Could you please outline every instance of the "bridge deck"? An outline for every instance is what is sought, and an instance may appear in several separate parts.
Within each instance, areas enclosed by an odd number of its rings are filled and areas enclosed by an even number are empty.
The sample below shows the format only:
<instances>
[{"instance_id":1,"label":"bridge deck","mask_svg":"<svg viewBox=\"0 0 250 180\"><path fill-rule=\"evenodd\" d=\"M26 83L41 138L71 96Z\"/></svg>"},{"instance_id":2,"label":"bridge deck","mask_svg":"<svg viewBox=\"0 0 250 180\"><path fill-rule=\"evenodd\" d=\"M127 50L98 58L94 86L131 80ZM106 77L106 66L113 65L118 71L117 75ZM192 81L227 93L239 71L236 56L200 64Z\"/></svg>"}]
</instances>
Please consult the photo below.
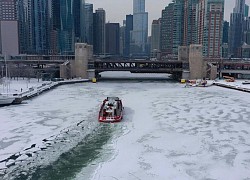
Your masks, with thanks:
<instances>
[{"instance_id":1,"label":"bridge deck","mask_svg":"<svg viewBox=\"0 0 250 180\"><path fill-rule=\"evenodd\" d=\"M94 61L92 65L93 65L93 67L97 73L105 71L129 71L135 73L175 73L182 72L183 68L182 67L182 62L180 61L141 61L137 60L121 61L113 61L107 60L109 61L98 60L100 61Z\"/></svg>"}]
</instances>

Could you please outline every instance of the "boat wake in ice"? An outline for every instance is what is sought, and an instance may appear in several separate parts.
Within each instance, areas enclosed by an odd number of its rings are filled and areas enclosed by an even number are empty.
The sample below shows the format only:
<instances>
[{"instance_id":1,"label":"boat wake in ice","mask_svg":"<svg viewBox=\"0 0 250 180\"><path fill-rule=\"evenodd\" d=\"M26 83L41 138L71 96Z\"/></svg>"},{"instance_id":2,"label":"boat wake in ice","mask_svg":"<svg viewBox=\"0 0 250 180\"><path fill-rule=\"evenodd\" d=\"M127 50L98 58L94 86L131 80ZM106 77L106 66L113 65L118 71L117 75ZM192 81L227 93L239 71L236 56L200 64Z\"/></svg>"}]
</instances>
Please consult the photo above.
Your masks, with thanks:
<instances>
[{"instance_id":1,"label":"boat wake in ice","mask_svg":"<svg viewBox=\"0 0 250 180\"><path fill-rule=\"evenodd\" d=\"M97 157L102 146L102 145L106 143L112 135L112 129L110 125L100 124L94 119L95 115L88 117L94 120L83 121L79 122L74 126L66 129L62 131L59 135L50 137L50 138L43 139L44 146L39 146L39 147L35 144L33 144L29 147L25 149L21 152L14 154L0 162L1 166L0 174L0 178L7 179L54 179L63 179L59 177L71 176L75 169L76 172L78 168L80 169L86 164ZM68 167L68 171L66 170Z\"/></svg>"}]
</instances>

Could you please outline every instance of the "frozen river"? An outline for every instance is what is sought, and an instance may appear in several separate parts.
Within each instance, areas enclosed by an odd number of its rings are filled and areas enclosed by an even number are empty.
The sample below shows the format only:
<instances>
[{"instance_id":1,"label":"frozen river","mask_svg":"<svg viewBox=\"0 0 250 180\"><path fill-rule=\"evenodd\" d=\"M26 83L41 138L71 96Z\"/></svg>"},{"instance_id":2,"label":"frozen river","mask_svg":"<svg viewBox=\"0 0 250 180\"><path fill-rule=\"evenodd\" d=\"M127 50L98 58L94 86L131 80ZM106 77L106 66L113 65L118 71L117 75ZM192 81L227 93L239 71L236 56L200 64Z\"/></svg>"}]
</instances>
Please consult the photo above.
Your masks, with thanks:
<instances>
[{"instance_id":1,"label":"frozen river","mask_svg":"<svg viewBox=\"0 0 250 180\"><path fill-rule=\"evenodd\" d=\"M250 97L248 93L225 89L213 86L208 88L185 88L179 83L164 80L129 79L131 80L107 80L96 83L86 83L62 86L18 106L0 107L0 170L0 178L25 180L30 179L38 180L77 179L110 180L114 179L125 180L167 180L175 179L182 180L193 179L250 180ZM122 122L114 124L98 124L97 119L99 107L103 99L108 96L119 96L123 101L125 108L125 114Z\"/></svg>"}]
</instances>

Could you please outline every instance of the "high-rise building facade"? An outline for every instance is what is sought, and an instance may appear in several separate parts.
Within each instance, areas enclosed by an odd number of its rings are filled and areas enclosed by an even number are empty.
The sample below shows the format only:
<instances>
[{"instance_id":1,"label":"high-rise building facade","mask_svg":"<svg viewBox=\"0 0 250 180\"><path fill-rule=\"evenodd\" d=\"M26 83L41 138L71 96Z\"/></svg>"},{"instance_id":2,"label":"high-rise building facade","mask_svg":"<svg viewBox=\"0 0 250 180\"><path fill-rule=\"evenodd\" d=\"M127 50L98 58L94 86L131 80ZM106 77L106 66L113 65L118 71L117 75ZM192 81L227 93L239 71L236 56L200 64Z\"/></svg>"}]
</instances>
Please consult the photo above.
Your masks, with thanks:
<instances>
[{"instance_id":1,"label":"high-rise building facade","mask_svg":"<svg viewBox=\"0 0 250 180\"><path fill-rule=\"evenodd\" d=\"M223 29L224 9L224 0L175 0L167 6L162 12L161 31L161 50L163 56L172 54L174 55L178 55L178 47L182 45L187 46L191 44L203 44L203 55L207 57L221 57L221 50Z\"/></svg>"},{"instance_id":2,"label":"high-rise building facade","mask_svg":"<svg viewBox=\"0 0 250 180\"><path fill-rule=\"evenodd\" d=\"M175 0L174 2L169 4L162 12L161 25L161 51L163 56L168 55L177 55L178 53L178 47L182 44L183 40L183 27L184 29L183 22L183 1L181 0Z\"/></svg>"},{"instance_id":3,"label":"high-rise building facade","mask_svg":"<svg viewBox=\"0 0 250 180\"><path fill-rule=\"evenodd\" d=\"M224 0L207 0L206 9L205 23L204 30L203 51L203 55L206 57L218 58L221 57L221 50L223 30L224 14Z\"/></svg>"},{"instance_id":4,"label":"high-rise building facade","mask_svg":"<svg viewBox=\"0 0 250 180\"><path fill-rule=\"evenodd\" d=\"M85 20L84 19L85 25L85 31L84 35L85 39L84 37L86 43L90 45L93 45L93 4L86 3L85 6L85 10L84 14Z\"/></svg>"},{"instance_id":5,"label":"high-rise building facade","mask_svg":"<svg viewBox=\"0 0 250 180\"><path fill-rule=\"evenodd\" d=\"M174 8L173 13L173 23L174 27L173 32L173 54L177 55L178 53L178 47L182 44L183 40L183 8L183 0L175 0Z\"/></svg>"},{"instance_id":6,"label":"high-rise building facade","mask_svg":"<svg viewBox=\"0 0 250 180\"><path fill-rule=\"evenodd\" d=\"M72 54L74 51L75 35L76 31L75 30L74 11L74 1L62 0L60 0L60 3L55 5L59 5L59 7L54 6L55 9L60 9L59 14L60 12L60 29L58 29L58 40L59 50L60 54L64 55L68 54Z\"/></svg>"},{"instance_id":7,"label":"high-rise building facade","mask_svg":"<svg viewBox=\"0 0 250 180\"><path fill-rule=\"evenodd\" d=\"M18 25L17 6L17 1L15 0L1 0L0 3L0 50L0 54L7 55L15 55L19 54L19 44L18 29Z\"/></svg>"},{"instance_id":8,"label":"high-rise building facade","mask_svg":"<svg viewBox=\"0 0 250 180\"><path fill-rule=\"evenodd\" d=\"M85 0L72 0L71 2L73 3L73 7L74 23L75 34L76 42L86 42L85 35L85 4Z\"/></svg>"},{"instance_id":9,"label":"high-rise building facade","mask_svg":"<svg viewBox=\"0 0 250 180\"><path fill-rule=\"evenodd\" d=\"M32 9L33 5L31 1L33 0L24 0L22 1L18 1L18 9L19 27L19 31L20 49L20 53L23 54L36 54L34 44L34 24L33 15L34 11Z\"/></svg>"},{"instance_id":10,"label":"high-rise building facade","mask_svg":"<svg viewBox=\"0 0 250 180\"><path fill-rule=\"evenodd\" d=\"M132 38L130 44L131 46L130 51L131 49L130 54L132 54L132 56L147 56L147 52L146 48L148 35L148 14L149 13L145 12L145 0L133 0L133 25Z\"/></svg>"},{"instance_id":11,"label":"high-rise building facade","mask_svg":"<svg viewBox=\"0 0 250 180\"><path fill-rule=\"evenodd\" d=\"M206 4L205 0L199 0L197 4L197 8L196 12L197 11L196 19L197 23L196 21L197 35L197 39L196 43L199 44L203 44L204 36L205 18L206 14L205 10Z\"/></svg>"},{"instance_id":12,"label":"high-rise building facade","mask_svg":"<svg viewBox=\"0 0 250 180\"><path fill-rule=\"evenodd\" d=\"M105 29L106 17L106 13L104 9L100 8L96 10L93 16L93 46L94 54L97 55L104 55L105 53Z\"/></svg>"},{"instance_id":13,"label":"high-rise building facade","mask_svg":"<svg viewBox=\"0 0 250 180\"><path fill-rule=\"evenodd\" d=\"M173 20L174 12L174 3L171 3L167 5L163 11L162 9L161 24L161 31L160 44L161 52L163 56L169 54L173 54L173 33L174 25Z\"/></svg>"},{"instance_id":14,"label":"high-rise building facade","mask_svg":"<svg viewBox=\"0 0 250 180\"><path fill-rule=\"evenodd\" d=\"M187 46L191 44L195 44L197 41L197 36L196 19L196 12L198 0L185 0L181 3L183 3L183 40L182 44L183 46Z\"/></svg>"},{"instance_id":15,"label":"high-rise building facade","mask_svg":"<svg viewBox=\"0 0 250 180\"><path fill-rule=\"evenodd\" d=\"M235 3L236 1L235 6L233 10L234 13L239 13L245 15L245 0L236 0Z\"/></svg>"},{"instance_id":16,"label":"high-rise building facade","mask_svg":"<svg viewBox=\"0 0 250 180\"><path fill-rule=\"evenodd\" d=\"M221 57L222 51L221 53L222 37L223 32L224 10L224 0L199 0L197 6L197 40L197 44L202 44L203 46L203 56L208 57Z\"/></svg>"},{"instance_id":17,"label":"high-rise building facade","mask_svg":"<svg viewBox=\"0 0 250 180\"><path fill-rule=\"evenodd\" d=\"M125 55L124 56L125 50L125 36L126 24L126 20L123 20L123 24L120 28L120 46L119 44L120 48L119 47L120 51L120 53L119 51L120 56L124 57Z\"/></svg>"},{"instance_id":18,"label":"high-rise building facade","mask_svg":"<svg viewBox=\"0 0 250 180\"><path fill-rule=\"evenodd\" d=\"M223 32L222 43L228 43L229 29L229 22L228 21L224 21L223 26Z\"/></svg>"},{"instance_id":19,"label":"high-rise building facade","mask_svg":"<svg viewBox=\"0 0 250 180\"><path fill-rule=\"evenodd\" d=\"M32 23L32 45L34 49L34 53L37 54L48 54L48 53L50 49L49 43L50 35L49 36L50 31L49 27L49 11L48 0L39 0L35 1L31 1L31 5Z\"/></svg>"},{"instance_id":20,"label":"high-rise building facade","mask_svg":"<svg viewBox=\"0 0 250 180\"><path fill-rule=\"evenodd\" d=\"M111 55L119 55L120 53L120 27L119 23L107 23L105 26L105 35L106 41L105 50L106 54Z\"/></svg>"},{"instance_id":21,"label":"high-rise building facade","mask_svg":"<svg viewBox=\"0 0 250 180\"><path fill-rule=\"evenodd\" d=\"M130 47L131 35L133 28L133 15L126 15L126 19L125 32L125 42L124 55L125 57L129 57L130 55Z\"/></svg>"},{"instance_id":22,"label":"high-rise building facade","mask_svg":"<svg viewBox=\"0 0 250 180\"><path fill-rule=\"evenodd\" d=\"M161 24L161 20L159 19L157 20L153 20L151 28L151 51L150 49L151 53L151 57L155 57L158 52L160 52L160 36Z\"/></svg>"},{"instance_id":23,"label":"high-rise building facade","mask_svg":"<svg viewBox=\"0 0 250 180\"><path fill-rule=\"evenodd\" d=\"M243 43L243 25L245 13L245 0L236 0L235 8L233 9L233 13L231 13L230 18L230 33L229 38L230 36L229 42L229 46L230 56L234 57L238 57L239 53L239 49Z\"/></svg>"},{"instance_id":24,"label":"high-rise building facade","mask_svg":"<svg viewBox=\"0 0 250 180\"><path fill-rule=\"evenodd\" d=\"M55 48L55 44L57 44L58 53L63 55L70 54L74 54L75 44L77 42L84 42L86 41L85 36L85 0L60 0L56 1L52 1L52 18L51 26L53 27L51 31L52 35L52 39L53 49Z\"/></svg>"},{"instance_id":25,"label":"high-rise building facade","mask_svg":"<svg viewBox=\"0 0 250 180\"><path fill-rule=\"evenodd\" d=\"M245 6L244 17L249 17L249 7L246 3Z\"/></svg>"}]
</instances>

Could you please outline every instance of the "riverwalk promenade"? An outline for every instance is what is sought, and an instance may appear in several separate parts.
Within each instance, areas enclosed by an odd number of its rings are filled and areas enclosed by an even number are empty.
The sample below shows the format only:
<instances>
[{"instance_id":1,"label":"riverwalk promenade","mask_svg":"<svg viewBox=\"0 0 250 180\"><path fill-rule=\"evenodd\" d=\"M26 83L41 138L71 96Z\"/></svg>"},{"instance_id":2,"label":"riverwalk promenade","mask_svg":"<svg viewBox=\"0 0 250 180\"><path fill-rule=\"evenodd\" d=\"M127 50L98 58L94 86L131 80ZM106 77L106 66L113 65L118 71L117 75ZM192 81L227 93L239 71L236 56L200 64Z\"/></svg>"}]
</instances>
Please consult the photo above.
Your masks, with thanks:
<instances>
[{"instance_id":1,"label":"riverwalk promenade","mask_svg":"<svg viewBox=\"0 0 250 180\"><path fill-rule=\"evenodd\" d=\"M16 98L15 99L11 105L18 104L19 104L25 100L27 100L37 96L44 93L45 92L53 89L59 86L69 84L81 83L85 82L89 82L89 80L87 79L70 79L72 80L55 81L57 82L51 81L47 81L36 83L34 83L34 79L30 84L26 86L26 82L24 81L19 82L14 80L11 84L10 86L13 86L10 91L9 94L13 94ZM29 86L31 87L26 87Z\"/></svg>"},{"instance_id":2,"label":"riverwalk promenade","mask_svg":"<svg viewBox=\"0 0 250 180\"><path fill-rule=\"evenodd\" d=\"M234 82L227 82L223 80L218 80L220 81L216 81L212 84L220 87L231 89L234 90L241 91L245 92L250 93L250 81L241 80L237 80Z\"/></svg>"}]
</instances>

